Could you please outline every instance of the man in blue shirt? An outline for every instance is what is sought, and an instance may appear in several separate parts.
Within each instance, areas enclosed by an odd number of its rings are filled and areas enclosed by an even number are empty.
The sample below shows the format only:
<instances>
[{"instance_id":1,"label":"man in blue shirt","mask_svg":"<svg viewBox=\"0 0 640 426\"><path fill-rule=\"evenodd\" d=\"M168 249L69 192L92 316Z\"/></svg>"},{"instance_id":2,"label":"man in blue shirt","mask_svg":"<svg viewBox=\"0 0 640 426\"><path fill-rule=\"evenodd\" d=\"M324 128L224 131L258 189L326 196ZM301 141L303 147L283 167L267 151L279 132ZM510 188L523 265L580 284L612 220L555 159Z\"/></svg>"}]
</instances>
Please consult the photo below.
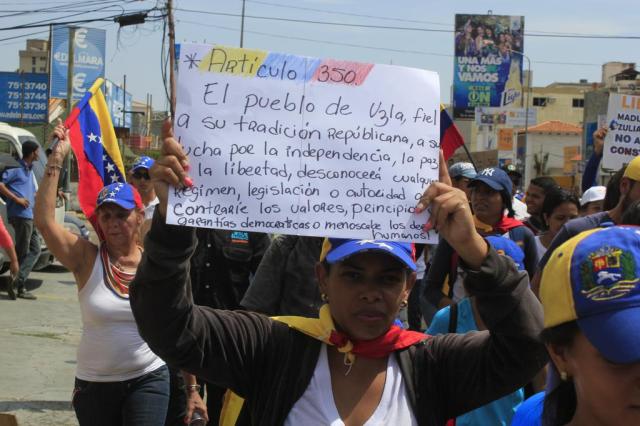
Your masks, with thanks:
<instances>
[{"instance_id":1,"label":"man in blue shirt","mask_svg":"<svg viewBox=\"0 0 640 426\"><path fill-rule=\"evenodd\" d=\"M25 282L40 253L40 240L33 223L33 206L35 202L36 184L32 169L33 162L37 161L39 145L32 141L27 141L22 144L22 159L18 160L22 167L9 169L4 171L0 185L0 193L7 202L7 213L10 224L15 228L15 245L20 267L18 275L10 285L9 294L15 300L15 286L17 290L17 297L32 300L37 298L25 289Z\"/></svg>"}]
</instances>

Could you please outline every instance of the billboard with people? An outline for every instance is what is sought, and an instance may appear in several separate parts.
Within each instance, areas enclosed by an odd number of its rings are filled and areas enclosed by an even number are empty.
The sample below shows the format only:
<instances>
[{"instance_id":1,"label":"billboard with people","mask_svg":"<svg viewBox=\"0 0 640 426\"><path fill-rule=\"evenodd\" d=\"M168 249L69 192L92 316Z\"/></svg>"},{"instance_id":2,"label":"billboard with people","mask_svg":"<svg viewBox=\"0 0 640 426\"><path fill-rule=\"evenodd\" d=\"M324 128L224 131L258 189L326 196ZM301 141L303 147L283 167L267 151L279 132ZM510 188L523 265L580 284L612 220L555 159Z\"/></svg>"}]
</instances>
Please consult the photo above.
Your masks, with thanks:
<instances>
[{"instance_id":1,"label":"billboard with people","mask_svg":"<svg viewBox=\"0 0 640 426\"><path fill-rule=\"evenodd\" d=\"M457 14L455 20L455 44L453 94L454 118L474 119L475 107L521 106L522 98L522 75L524 23L524 16L483 15Z\"/></svg>"}]
</instances>

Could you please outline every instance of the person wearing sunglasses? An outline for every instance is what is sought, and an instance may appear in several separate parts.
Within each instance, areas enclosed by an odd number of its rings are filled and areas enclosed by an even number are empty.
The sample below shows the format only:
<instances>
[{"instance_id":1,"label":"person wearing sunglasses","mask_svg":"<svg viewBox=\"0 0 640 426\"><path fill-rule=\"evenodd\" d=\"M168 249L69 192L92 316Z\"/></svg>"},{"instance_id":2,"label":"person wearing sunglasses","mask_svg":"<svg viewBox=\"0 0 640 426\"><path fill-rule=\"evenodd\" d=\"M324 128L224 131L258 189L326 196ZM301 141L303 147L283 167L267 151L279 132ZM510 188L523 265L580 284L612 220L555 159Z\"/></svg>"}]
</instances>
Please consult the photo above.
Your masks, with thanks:
<instances>
[{"instance_id":1,"label":"person wearing sunglasses","mask_svg":"<svg viewBox=\"0 0 640 426\"><path fill-rule=\"evenodd\" d=\"M149 170L154 163L153 159L147 156L140 156L134 163L129 173L130 175L130 183L137 189L141 196L144 207L145 215L145 219L151 219L156 206L159 201L156 195L153 184L150 182Z\"/></svg>"}]
</instances>

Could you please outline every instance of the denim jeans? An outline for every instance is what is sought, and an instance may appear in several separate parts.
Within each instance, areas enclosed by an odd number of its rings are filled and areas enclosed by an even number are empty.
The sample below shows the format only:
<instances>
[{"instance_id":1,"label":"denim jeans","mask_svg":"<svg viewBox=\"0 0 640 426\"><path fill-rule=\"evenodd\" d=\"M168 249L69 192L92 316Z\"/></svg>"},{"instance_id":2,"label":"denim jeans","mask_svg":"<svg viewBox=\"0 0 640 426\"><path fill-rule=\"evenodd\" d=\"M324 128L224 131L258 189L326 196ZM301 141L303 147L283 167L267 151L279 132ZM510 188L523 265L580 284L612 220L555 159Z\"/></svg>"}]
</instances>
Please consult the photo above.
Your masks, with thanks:
<instances>
[{"instance_id":1,"label":"denim jeans","mask_svg":"<svg viewBox=\"0 0 640 426\"><path fill-rule=\"evenodd\" d=\"M162 426L165 421L169 399L169 372L166 365L156 370L137 378L120 382L89 382L76 378L72 402L80 426Z\"/></svg>"}]
</instances>

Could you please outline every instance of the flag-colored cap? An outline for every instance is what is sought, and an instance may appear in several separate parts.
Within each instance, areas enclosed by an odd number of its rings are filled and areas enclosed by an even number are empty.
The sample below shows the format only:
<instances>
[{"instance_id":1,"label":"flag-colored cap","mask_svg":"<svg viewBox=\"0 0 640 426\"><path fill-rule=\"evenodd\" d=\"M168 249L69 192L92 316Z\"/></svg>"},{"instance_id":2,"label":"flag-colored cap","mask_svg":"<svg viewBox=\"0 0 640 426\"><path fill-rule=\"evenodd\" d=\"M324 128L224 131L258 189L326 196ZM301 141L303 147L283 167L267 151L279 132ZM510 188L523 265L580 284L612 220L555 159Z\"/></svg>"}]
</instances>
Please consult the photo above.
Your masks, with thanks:
<instances>
[{"instance_id":1,"label":"flag-colored cap","mask_svg":"<svg viewBox=\"0 0 640 426\"><path fill-rule=\"evenodd\" d=\"M366 252L381 252L394 257L399 260L410 269L414 271L416 270L414 246L410 243L406 243L376 240L359 240L331 238L325 238L320 257L320 261L326 260L330 265L341 261L353 255Z\"/></svg>"},{"instance_id":2,"label":"flag-colored cap","mask_svg":"<svg viewBox=\"0 0 640 426\"><path fill-rule=\"evenodd\" d=\"M631 179L635 181L640 181L640 156L636 156L627 166L623 176Z\"/></svg>"},{"instance_id":3,"label":"flag-colored cap","mask_svg":"<svg viewBox=\"0 0 640 426\"><path fill-rule=\"evenodd\" d=\"M134 187L129 184L123 183L114 183L104 187L99 193L97 198L96 207L99 207L106 203L113 203L127 210L131 210L135 208L142 210L144 209L140 194L138 192Z\"/></svg>"},{"instance_id":4,"label":"flag-colored cap","mask_svg":"<svg viewBox=\"0 0 640 426\"><path fill-rule=\"evenodd\" d=\"M581 331L606 360L616 363L631 363L640 361L640 259L640 226L613 226L586 231L568 240L554 251L543 270L540 293L540 297L544 310L544 327L548 328L576 320Z\"/></svg>"},{"instance_id":5,"label":"flag-colored cap","mask_svg":"<svg viewBox=\"0 0 640 426\"><path fill-rule=\"evenodd\" d=\"M140 156L134 162L131 171L135 171L138 169L149 169L153 166L154 162L154 161L151 157L145 156Z\"/></svg>"},{"instance_id":6,"label":"flag-colored cap","mask_svg":"<svg viewBox=\"0 0 640 426\"><path fill-rule=\"evenodd\" d=\"M495 235L491 236L488 236L485 238L490 245L498 254L506 256L512 259L520 271L525 270L524 263L524 253L522 249L513 241L505 237Z\"/></svg>"}]
</instances>

